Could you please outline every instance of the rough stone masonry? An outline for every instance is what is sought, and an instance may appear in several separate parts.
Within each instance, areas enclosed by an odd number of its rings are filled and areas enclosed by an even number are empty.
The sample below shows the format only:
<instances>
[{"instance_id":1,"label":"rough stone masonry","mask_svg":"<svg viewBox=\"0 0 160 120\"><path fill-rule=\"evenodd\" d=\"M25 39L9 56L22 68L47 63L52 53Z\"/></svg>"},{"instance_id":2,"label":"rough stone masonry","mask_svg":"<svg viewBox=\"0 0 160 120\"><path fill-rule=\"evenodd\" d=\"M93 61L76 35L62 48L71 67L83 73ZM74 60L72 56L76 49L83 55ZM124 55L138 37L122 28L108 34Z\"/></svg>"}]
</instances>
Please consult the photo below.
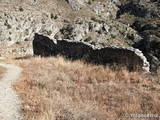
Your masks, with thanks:
<instances>
[{"instance_id":1,"label":"rough stone masonry","mask_svg":"<svg viewBox=\"0 0 160 120\"><path fill-rule=\"evenodd\" d=\"M136 70L138 68L145 71L145 72L149 72L149 70L150 64L140 50L130 47L124 48L126 47L108 46L102 47L94 46L86 42L78 41L66 40L57 40L56 43L54 41L47 37L36 33L34 39L33 43L33 47L34 55L38 55L46 57L48 56L52 56L61 55L72 60L74 60L81 59L86 61L87 62L95 64L110 65L118 65L127 67L130 71Z\"/></svg>"}]
</instances>

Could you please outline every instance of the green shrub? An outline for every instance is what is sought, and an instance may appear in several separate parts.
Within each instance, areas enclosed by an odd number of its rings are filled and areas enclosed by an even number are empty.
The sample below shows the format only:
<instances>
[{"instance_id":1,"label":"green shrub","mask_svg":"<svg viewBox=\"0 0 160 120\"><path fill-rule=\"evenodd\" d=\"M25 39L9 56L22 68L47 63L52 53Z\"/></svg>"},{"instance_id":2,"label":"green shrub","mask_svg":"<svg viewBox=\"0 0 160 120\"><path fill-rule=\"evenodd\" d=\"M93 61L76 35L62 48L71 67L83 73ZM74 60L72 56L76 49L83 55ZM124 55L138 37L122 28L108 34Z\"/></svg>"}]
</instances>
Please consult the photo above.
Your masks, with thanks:
<instances>
[{"instance_id":1,"label":"green shrub","mask_svg":"<svg viewBox=\"0 0 160 120\"><path fill-rule=\"evenodd\" d=\"M91 19L92 20L99 23L104 23L104 21L96 18L97 17L92 16Z\"/></svg>"},{"instance_id":2,"label":"green shrub","mask_svg":"<svg viewBox=\"0 0 160 120\"><path fill-rule=\"evenodd\" d=\"M54 18L54 14L52 13L50 15L52 20Z\"/></svg>"},{"instance_id":3,"label":"green shrub","mask_svg":"<svg viewBox=\"0 0 160 120\"><path fill-rule=\"evenodd\" d=\"M11 41L12 41L11 37L9 37L8 40Z\"/></svg>"},{"instance_id":4,"label":"green shrub","mask_svg":"<svg viewBox=\"0 0 160 120\"><path fill-rule=\"evenodd\" d=\"M24 11L24 10L20 5L19 11Z\"/></svg>"},{"instance_id":5,"label":"green shrub","mask_svg":"<svg viewBox=\"0 0 160 120\"><path fill-rule=\"evenodd\" d=\"M27 38L25 38L24 41L29 41L29 39Z\"/></svg>"},{"instance_id":6,"label":"green shrub","mask_svg":"<svg viewBox=\"0 0 160 120\"><path fill-rule=\"evenodd\" d=\"M18 42L17 40L16 44L20 44L19 40Z\"/></svg>"},{"instance_id":7,"label":"green shrub","mask_svg":"<svg viewBox=\"0 0 160 120\"><path fill-rule=\"evenodd\" d=\"M88 37L83 41L91 41L92 39L92 37L90 36Z\"/></svg>"},{"instance_id":8,"label":"green shrub","mask_svg":"<svg viewBox=\"0 0 160 120\"><path fill-rule=\"evenodd\" d=\"M8 29L11 29L13 27L9 24L8 23L7 19L5 23L4 22L5 27L6 25Z\"/></svg>"}]
</instances>

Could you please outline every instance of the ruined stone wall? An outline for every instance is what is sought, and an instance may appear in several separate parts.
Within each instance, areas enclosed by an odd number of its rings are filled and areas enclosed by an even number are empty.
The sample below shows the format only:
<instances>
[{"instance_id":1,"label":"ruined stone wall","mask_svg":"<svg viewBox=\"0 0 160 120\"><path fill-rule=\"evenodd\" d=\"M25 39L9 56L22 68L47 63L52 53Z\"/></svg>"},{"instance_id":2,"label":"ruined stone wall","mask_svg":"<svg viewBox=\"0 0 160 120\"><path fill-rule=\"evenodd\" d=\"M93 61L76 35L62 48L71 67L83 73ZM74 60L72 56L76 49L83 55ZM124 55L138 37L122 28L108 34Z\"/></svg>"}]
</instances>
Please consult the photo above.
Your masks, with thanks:
<instances>
[{"instance_id":1,"label":"ruined stone wall","mask_svg":"<svg viewBox=\"0 0 160 120\"><path fill-rule=\"evenodd\" d=\"M74 60L81 59L86 61L90 63L106 65L107 64L111 65L115 64L118 65L122 65L126 66L129 70L135 70L137 67L142 69L147 72L149 72L149 64L146 59L143 55L142 52L137 49L131 48L133 47L125 48L113 46L100 47L91 45L91 44L85 42L81 42L75 41L65 40L57 41L57 43L54 43L53 40L52 40L45 36L36 34L33 42L33 47L34 53L35 55L48 56L54 56L59 54L64 56L67 58Z\"/></svg>"}]
</instances>

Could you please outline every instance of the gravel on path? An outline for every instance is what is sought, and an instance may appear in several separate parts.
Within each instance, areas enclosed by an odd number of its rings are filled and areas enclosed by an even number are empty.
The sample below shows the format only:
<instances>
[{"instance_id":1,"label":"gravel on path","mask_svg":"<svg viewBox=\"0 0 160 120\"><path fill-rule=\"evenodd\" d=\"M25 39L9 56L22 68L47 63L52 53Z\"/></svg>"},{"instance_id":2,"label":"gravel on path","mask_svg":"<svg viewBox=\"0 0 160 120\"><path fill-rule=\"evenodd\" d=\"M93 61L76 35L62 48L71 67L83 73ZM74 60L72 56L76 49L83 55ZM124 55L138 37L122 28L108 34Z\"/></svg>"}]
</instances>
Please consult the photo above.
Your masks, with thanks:
<instances>
[{"instance_id":1,"label":"gravel on path","mask_svg":"<svg viewBox=\"0 0 160 120\"><path fill-rule=\"evenodd\" d=\"M7 69L7 71L3 76L3 77L0 81L0 119L3 120L23 120L23 116L20 114L21 102L20 98L19 97L16 93L12 88L12 84L18 79L20 74L22 70L22 69L16 66L7 64L0 63L0 67L1 66Z\"/></svg>"}]
</instances>

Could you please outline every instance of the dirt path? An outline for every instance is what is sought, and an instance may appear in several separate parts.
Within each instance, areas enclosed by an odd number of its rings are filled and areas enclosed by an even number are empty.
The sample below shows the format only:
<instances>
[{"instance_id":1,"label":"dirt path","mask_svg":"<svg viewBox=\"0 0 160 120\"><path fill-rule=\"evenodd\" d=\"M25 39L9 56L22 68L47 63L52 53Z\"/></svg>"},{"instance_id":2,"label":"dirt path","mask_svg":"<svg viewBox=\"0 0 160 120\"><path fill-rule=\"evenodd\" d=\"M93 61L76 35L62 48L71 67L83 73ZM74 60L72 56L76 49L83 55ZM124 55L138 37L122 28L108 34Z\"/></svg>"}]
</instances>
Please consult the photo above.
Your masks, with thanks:
<instances>
[{"instance_id":1,"label":"dirt path","mask_svg":"<svg viewBox=\"0 0 160 120\"><path fill-rule=\"evenodd\" d=\"M6 68L7 70L7 71L4 75L2 79L0 81L0 120L21 120L23 119L19 112L21 106L21 102L19 98L16 93L12 90L12 85L18 78L22 70L18 67L12 65L6 64L4 64L0 63L0 66Z\"/></svg>"}]
</instances>

